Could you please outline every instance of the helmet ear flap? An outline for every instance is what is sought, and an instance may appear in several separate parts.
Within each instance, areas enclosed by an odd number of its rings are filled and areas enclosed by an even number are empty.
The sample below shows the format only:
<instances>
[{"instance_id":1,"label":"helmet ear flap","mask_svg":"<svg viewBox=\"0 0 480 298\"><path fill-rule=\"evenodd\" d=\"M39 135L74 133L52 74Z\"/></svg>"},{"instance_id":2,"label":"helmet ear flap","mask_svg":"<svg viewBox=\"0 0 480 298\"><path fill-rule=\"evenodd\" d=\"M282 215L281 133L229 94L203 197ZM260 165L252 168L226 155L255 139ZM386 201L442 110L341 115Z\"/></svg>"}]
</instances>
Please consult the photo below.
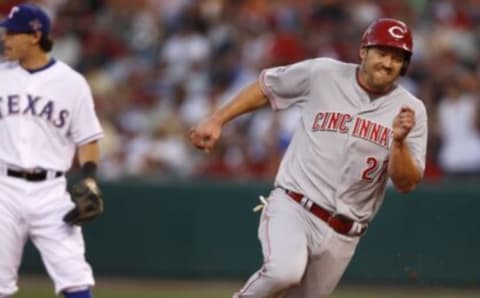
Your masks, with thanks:
<instances>
[{"instance_id":1,"label":"helmet ear flap","mask_svg":"<svg viewBox=\"0 0 480 298\"><path fill-rule=\"evenodd\" d=\"M408 53L405 58L403 62L402 66L400 70L400 75L403 76L405 75L408 69L410 62L411 54Z\"/></svg>"}]
</instances>

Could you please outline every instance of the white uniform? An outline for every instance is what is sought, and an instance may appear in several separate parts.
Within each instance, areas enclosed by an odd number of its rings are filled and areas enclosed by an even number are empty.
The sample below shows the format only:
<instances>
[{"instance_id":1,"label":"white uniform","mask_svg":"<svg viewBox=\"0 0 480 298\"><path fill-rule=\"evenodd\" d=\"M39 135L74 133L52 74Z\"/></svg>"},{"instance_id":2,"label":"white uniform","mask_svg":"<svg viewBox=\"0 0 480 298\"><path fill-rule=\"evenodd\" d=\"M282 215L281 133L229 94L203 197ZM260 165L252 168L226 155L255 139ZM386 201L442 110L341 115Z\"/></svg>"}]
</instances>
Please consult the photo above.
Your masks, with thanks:
<instances>
[{"instance_id":1,"label":"white uniform","mask_svg":"<svg viewBox=\"0 0 480 298\"><path fill-rule=\"evenodd\" d=\"M296 104L300 106L301 119L282 161L275 182L275 188L270 195L267 206L263 211L259 227L259 238L263 247L264 264L260 270L251 277L244 287L235 297L270 297L278 282L286 281L301 284L285 292L285 297L327 297L334 289L351 259L365 226L371 221L383 202L387 180L387 167L391 142L393 120L404 104L415 109L416 124L405 139L413 156L423 173L425 163L427 132L427 116L423 103L400 86L374 99L359 85L356 75L358 65L345 63L325 58L318 58L287 66L268 69L261 73L260 83L274 110L284 109ZM330 226L309 211L315 203L332 213L341 215L353 221L352 230L344 234L338 233ZM296 202L284 190L290 190L303 196L301 203Z\"/></svg>"},{"instance_id":2,"label":"white uniform","mask_svg":"<svg viewBox=\"0 0 480 298\"><path fill-rule=\"evenodd\" d=\"M17 275L25 241L30 238L39 251L48 272L55 284L55 289L57 293L67 288L93 285L94 281L91 269L84 256L84 243L80 227L66 225L61 218L74 206L66 189L65 173L71 166L77 146L102 138L103 133L95 112L91 91L84 78L65 64L59 61L52 60L46 67L30 73L15 62L0 63L0 155L0 297L10 295L17 291ZM33 172L36 182L18 176L25 175L25 172Z\"/></svg>"}]
</instances>

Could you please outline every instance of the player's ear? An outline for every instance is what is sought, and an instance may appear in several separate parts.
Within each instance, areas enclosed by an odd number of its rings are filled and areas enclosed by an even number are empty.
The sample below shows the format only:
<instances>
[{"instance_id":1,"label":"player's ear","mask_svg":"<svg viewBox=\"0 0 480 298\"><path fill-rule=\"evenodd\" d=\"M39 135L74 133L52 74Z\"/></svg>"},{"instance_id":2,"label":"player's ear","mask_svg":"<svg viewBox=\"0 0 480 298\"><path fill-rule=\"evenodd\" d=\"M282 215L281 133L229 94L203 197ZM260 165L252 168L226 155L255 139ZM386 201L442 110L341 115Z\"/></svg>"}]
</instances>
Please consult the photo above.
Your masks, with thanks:
<instances>
[{"instance_id":1,"label":"player's ear","mask_svg":"<svg viewBox=\"0 0 480 298\"><path fill-rule=\"evenodd\" d=\"M33 32L32 35L33 39L32 37L32 44L39 44L40 40L41 40L42 34L40 31L35 31L37 32Z\"/></svg>"},{"instance_id":2,"label":"player's ear","mask_svg":"<svg viewBox=\"0 0 480 298\"><path fill-rule=\"evenodd\" d=\"M367 54L368 48L364 47L361 47L359 50L359 56L362 62L364 60Z\"/></svg>"}]
</instances>

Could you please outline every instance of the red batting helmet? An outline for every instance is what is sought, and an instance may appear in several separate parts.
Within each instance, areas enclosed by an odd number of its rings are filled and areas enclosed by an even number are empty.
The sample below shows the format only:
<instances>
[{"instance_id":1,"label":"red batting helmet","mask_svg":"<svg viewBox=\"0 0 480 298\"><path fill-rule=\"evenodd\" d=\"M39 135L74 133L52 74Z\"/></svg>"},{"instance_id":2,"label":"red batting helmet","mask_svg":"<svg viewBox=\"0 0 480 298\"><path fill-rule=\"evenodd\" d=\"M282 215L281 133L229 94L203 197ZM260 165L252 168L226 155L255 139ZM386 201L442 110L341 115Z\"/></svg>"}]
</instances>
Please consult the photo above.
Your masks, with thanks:
<instances>
[{"instance_id":1,"label":"red batting helmet","mask_svg":"<svg viewBox=\"0 0 480 298\"><path fill-rule=\"evenodd\" d=\"M407 54L401 74L405 74L409 63L410 57L413 52L413 44L411 31L405 23L399 20L391 18L381 18L370 24L363 34L360 46L362 47L381 46L387 46L397 48L404 50Z\"/></svg>"}]
</instances>

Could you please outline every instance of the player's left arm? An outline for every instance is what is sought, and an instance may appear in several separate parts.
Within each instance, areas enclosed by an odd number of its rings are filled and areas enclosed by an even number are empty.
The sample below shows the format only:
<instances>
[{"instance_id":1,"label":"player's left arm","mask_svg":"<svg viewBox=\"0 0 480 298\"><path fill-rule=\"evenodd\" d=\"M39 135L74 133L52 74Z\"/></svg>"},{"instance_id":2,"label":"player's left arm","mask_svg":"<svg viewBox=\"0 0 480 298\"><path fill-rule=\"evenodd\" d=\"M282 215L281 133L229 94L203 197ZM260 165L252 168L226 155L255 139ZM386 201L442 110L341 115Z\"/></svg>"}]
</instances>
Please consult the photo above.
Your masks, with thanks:
<instances>
[{"instance_id":1,"label":"player's left arm","mask_svg":"<svg viewBox=\"0 0 480 298\"><path fill-rule=\"evenodd\" d=\"M394 120L393 127L393 140L390 149L390 153L388 167L388 173L395 187L399 192L406 193L414 190L422 178L423 172L424 164L420 164L422 157L419 158L418 155L424 155L424 148L427 144L423 144L423 140L426 140L426 128L423 120L418 124L416 120L415 110L407 106L403 106ZM409 138L417 140L417 142L409 142ZM418 148L414 148L416 144Z\"/></svg>"},{"instance_id":2,"label":"player's left arm","mask_svg":"<svg viewBox=\"0 0 480 298\"><path fill-rule=\"evenodd\" d=\"M78 75L78 91L75 93L79 95L75 99L70 133L72 142L77 145L77 155L78 161L81 167L81 180L73 185L70 192L72 200L75 205L64 217L64 221L73 225L81 225L93 220L103 213L103 201L96 177L97 168L100 157L98 140L103 136L103 131L96 113L92 93L87 82L82 76Z\"/></svg>"},{"instance_id":3,"label":"player's left arm","mask_svg":"<svg viewBox=\"0 0 480 298\"><path fill-rule=\"evenodd\" d=\"M95 110L94 100L89 86L86 80L82 77L80 77L78 86L79 90L77 93L79 94L76 100L72 118L71 133L72 142L76 144L78 162L82 169L82 178L89 178L96 179L96 171L100 158L99 141L103 136L103 130Z\"/></svg>"},{"instance_id":4,"label":"player's left arm","mask_svg":"<svg viewBox=\"0 0 480 298\"><path fill-rule=\"evenodd\" d=\"M96 165L98 165L99 161L99 148L98 141L96 140L79 146L78 149L78 161L83 170L84 166L88 163L92 163ZM93 173L85 172L87 173L83 173L84 175L91 176L90 174L95 174ZM94 178L96 177L91 177Z\"/></svg>"}]
</instances>

